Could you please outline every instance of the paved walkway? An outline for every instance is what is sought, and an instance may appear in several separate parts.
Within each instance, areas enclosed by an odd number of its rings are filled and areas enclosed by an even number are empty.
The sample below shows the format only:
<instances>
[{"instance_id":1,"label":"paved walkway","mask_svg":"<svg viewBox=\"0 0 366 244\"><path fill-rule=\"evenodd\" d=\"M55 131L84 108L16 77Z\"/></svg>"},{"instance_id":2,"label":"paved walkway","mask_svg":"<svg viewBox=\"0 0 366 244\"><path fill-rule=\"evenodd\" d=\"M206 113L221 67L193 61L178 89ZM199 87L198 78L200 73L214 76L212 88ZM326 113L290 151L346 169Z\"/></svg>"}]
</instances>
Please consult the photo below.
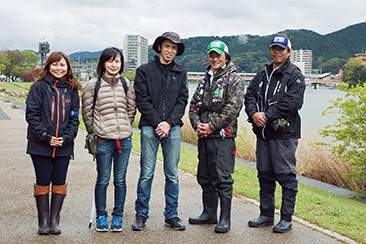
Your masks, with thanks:
<instances>
[{"instance_id":1,"label":"paved walkway","mask_svg":"<svg viewBox=\"0 0 366 244\"><path fill-rule=\"evenodd\" d=\"M339 243L340 241L294 221L293 230L285 234L278 234L272 233L272 227L256 228L249 228L247 224L248 220L256 218L259 213L258 206L245 199L234 197L232 207L232 228L227 234L214 234L214 225L195 226L187 223L189 217L199 215L201 211L201 190L194 176L181 172L179 176L180 182L179 216L187 226L186 231L177 231L165 226L163 214L164 206L164 179L162 165L157 164L150 205L150 217L144 230L139 232L132 231L130 227L134 220L134 202L136 198L136 188L139 172L139 156L132 153L127 175L127 196L124 217L124 231L117 233L98 233L92 228L88 228L90 212L92 204L93 192L96 176L95 164L84 148L85 132L80 130L76 139L75 158L70 164L67 181L68 185L68 192L61 215L62 235L41 236L37 234L37 214L33 192L33 184L35 180L34 170L29 156L25 153L26 145L26 131L27 125L24 118L24 111L16 107L5 99L0 97L0 108L8 118L0 119L0 243L307 243ZM113 185L110 185L108 192L107 210L111 213L113 201ZM276 214L275 221L279 221L279 216ZM345 242L353 242L346 238Z\"/></svg>"}]
</instances>

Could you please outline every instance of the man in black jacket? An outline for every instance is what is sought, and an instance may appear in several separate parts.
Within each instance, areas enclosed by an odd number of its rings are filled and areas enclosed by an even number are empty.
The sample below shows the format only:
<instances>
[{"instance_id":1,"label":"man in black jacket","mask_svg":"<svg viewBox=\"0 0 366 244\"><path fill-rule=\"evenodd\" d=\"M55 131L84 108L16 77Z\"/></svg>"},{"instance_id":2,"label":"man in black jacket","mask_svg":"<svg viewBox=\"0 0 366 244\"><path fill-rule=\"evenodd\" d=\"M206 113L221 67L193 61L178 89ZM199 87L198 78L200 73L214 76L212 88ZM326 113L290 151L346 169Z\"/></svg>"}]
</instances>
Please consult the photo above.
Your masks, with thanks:
<instances>
[{"instance_id":1,"label":"man in black jacket","mask_svg":"<svg viewBox=\"0 0 366 244\"><path fill-rule=\"evenodd\" d=\"M181 119L184 114L188 99L188 92L187 73L184 67L172 61L176 55L179 56L183 54L185 47L180 41L179 35L173 32L165 32L161 36L157 37L153 45L153 50L161 55L155 56L153 61L139 67L136 71L134 86L136 97L136 103L141 116L139 124L141 131L141 153L140 162L141 170L137 190L137 199L135 203L136 219L132 226L132 230L142 230L148 218L150 196L156 161L157 151L161 143L164 160L165 188L165 200L166 204L164 214L166 225L178 230L185 230L185 226L179 218L177 213L178 203L179 184L177 171L180 154L181 133L180 128L183 124Z\"/></svg>"},{"instance_id":2,"label":"man in black jacket","mask_svg":"<svg viewBox=\"0 0 366 244\"><path fill-rule=\"evenodd\" d=\"M248 226L255 227L273 225L274 221L275 201L274 192L275 194L276 180L282 186L281 221L273 228L273 232L282 233L289 231L292 226L291 220L294 209L297 191L297 183L295 167L296 163L295 153L300 135L300 118L298 111L302 107L305 88L304 77L296 66L290 63L289 58L291 51L291 41L285 36L277 36L272 39L269 49L272 61L271 65L266 65L264 70L260 71L252 80L247 90L245 97L245 109L250 121L253 126L253 130L257 137L257 146L256 151L258 176L260 187L260 216L255 220L248 221Z\"/></svg>"}]
</instances>

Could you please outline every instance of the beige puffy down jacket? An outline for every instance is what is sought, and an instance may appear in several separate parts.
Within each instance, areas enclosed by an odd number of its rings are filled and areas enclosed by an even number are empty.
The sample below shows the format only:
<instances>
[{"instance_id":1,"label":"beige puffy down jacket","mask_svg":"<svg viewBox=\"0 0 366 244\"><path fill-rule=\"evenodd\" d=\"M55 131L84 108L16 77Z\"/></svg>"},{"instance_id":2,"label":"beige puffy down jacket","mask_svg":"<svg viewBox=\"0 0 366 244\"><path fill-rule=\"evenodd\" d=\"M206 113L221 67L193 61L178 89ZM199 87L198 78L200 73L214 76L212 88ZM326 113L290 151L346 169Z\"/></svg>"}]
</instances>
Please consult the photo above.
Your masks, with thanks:
<instances>
[{"instance_id":1,"label":"beige puffy down jacket","mask_svg":"<svg viewBox=\"0 0 366 244\"><path fill-rule=\"evenodd\" d=\"M122 85L119 75L113 77L105 74L102 75L100 87L95 104L94 112L93 113L94 89L96 84L97 78L94 78L89 81L85 87L82 94L82 113L84 122L88 133L94 133L98 136L104 139L121 140L132 136L132 129L131 125L134 120L136 110L136 106L134 92L131 84L129 80L125 78L127 85L127 97Z\"/></svg>"}]
</instances>

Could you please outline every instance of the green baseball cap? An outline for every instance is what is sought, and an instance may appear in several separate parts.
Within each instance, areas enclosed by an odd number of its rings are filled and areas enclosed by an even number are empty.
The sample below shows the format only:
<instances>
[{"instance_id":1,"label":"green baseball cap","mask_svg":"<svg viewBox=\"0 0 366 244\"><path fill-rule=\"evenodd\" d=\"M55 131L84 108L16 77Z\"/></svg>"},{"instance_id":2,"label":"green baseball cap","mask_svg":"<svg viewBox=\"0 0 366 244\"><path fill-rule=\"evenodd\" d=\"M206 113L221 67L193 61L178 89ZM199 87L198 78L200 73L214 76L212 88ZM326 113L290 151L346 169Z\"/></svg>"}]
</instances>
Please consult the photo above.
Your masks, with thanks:
<instances>
[{"instance_id":1,"label":"green baseball cap","mask_svg":"<svg viewBox=\"0 0 366 244\"><path fill-rule=\"evenodd\" d=\"M227 45L223 42L219 40L214 40L216 41L212 41L208 46L208 53L207 51L208 55L211 51L214 51L220 55L224 52L228 53L229 55L229 51Z\"/></svg>"}]
</instances>

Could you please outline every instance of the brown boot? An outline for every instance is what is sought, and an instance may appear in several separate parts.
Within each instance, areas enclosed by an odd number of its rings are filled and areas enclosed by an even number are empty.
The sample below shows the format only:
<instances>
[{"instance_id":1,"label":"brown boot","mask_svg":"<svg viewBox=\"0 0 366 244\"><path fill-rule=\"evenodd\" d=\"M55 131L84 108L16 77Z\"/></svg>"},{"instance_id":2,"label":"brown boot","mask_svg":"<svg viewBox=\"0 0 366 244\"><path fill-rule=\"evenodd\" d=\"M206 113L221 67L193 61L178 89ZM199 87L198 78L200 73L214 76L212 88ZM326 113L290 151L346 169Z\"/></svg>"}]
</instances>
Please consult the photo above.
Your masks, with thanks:
<instances>
[{"instance_id":1,"label":"brown boot","mask_svg":"<svg viewBox=\"0 0 366 244\"><path fill-rule=\"evenodd\" d=\"M61 230L59 226L60 218L60 214L65 196L66 196L66 186L68 185L64 184L66 185L59 185L61 186L53 185L52 186L51 209L50 214L50 233L53 234L60 234Z\"/></svg>"},{"instance_id":2,"label":"brown boot","mask_svg":"<svg viewBox=\"0 0 366 244\"><path fill-rule=\"evenodd\" d=\"M37 209L38 213L38 226L39 224L38 234L43 235L47 235L50 233L49 222L49 192L50 186L41 186L34 184L34 196L36 200Z\"/></svg>"}]
</instances>

